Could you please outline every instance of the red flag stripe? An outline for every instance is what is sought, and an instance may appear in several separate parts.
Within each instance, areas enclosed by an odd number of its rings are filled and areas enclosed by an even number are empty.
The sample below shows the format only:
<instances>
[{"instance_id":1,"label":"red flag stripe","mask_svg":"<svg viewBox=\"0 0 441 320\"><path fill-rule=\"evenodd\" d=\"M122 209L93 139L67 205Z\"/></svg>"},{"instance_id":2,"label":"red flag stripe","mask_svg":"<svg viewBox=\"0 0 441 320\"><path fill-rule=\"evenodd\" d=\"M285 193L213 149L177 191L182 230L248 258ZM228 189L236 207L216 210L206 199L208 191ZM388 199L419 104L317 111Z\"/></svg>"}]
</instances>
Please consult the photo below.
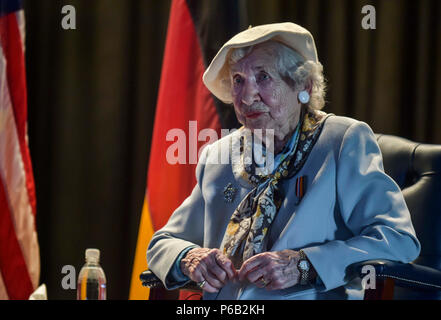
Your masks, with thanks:
<instances>
[{"instance_id":1,"label":"red flag stripe","mask_svg":"<svg viewBox=\"0 0 441 320\"><path fill-rule=\"evenodd\" d=\"M34 180L29 150L27 144L27 133L26 129L27 113L27 94L24 53L22 39L17 20L16 13L12 13L0 18L0 42L7 62L6 67L7 79L15 120L24 169L26 173L26 186L29 200L34 216L36 212L36 201Z\"/></svg>"},{"instance_id":2,"label":"red flag stripe","mask_svg":"<svg viewBox=\"0 0 441 320\"><path fill-rule=\"evenodd\" d=\"M33 292L33 287L21 249L15 233L14 226L11 217L11 212L7 201L5 189L2 180L0 180L0 268L5 286L7 290L10 299L28 299L29 295Z\"/></svg>"}]
</instances>

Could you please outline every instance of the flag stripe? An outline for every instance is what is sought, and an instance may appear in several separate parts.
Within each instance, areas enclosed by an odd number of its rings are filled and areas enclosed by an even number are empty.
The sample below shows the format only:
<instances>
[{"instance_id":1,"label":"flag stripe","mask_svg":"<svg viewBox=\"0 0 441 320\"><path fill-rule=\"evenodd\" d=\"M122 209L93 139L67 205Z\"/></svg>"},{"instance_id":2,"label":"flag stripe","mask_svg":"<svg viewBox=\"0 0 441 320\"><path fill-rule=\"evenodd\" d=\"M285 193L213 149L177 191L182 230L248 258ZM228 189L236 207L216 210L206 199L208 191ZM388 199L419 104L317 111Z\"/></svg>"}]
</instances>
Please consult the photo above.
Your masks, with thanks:
<instances>
[{"instance_id":1,"label":"flag stripe","mask_svg":"<svg viewBox=\"0 0 441 320\"><path fill-rule=\"evenodd\" d=\"M28 273L27 267L22 255L20 246L16 237L14 226L11 217L11 213L9 208L3 183L3 181L0 181L0 268L5 286L7 290L10 299L28 299L29 295L33 292L33 286Z\"/></svg>"},{"instance_id":2,"label":"flag stripe","mask_svg":"<svg viewBox=\"0 0 441 320\"><path fill-rule=\"evenodd\" d=\"M0 40L7 63L6 68L7 78L11 101L12 103L22 159L26 175L26 187L33 214L35 215L36 211L36 201L33 175L29 150L27 144L27 133L26 129L27 113L27 93L24 60L23 46L16 15L10 14L0 19Z\"/></svg>"},{"instance_id":3,"label":"flag stripe","mask_svg":"<svg viewBox=\"0 0 441 320\"><path fill-rule=\"evenodd\" d=\"M146 253L148 245L150 241L153 234L153 228L150 215L148 202L145 196L141 218L138 235L137 244L131 282L129 298L131 300L146 300L149 296L149 288L143 287L139 278L140 274L147 269Z\"/></svg>"},{"instance_id":4,"label":"flag stripe","mask_svg":"<svg viewBox=\"0 0 441 320\"><path fill-rule=\"evenodd\" d=\"M239 7L239 1L235 0L211 0L207 5L207 1L195 0L186 0L187 6L194 24L202 54L205 67L206 69L222 45L235 35L241 29L241 25L245 25L242 11ZM220 123L222 128L227 129L238 128L240 125L235 115L234 109L231 105L227 105L212 95L213 102L216 108Z\"/></svg>"},{"instance_id":5,"label":"flag stripe","mask_svg":"<svg viewBox=\"0 0 441 320\"><path fill-rule=\"evenodd\" d=\"M235 0L211 0L208 6L205 1L197 0L186 0L187 6L196 30L204 59L204 64L207 67L223 44L231 38L240 30L242 21L241 12L239 9L239 1Z\"/></svg>"}]
</instances>

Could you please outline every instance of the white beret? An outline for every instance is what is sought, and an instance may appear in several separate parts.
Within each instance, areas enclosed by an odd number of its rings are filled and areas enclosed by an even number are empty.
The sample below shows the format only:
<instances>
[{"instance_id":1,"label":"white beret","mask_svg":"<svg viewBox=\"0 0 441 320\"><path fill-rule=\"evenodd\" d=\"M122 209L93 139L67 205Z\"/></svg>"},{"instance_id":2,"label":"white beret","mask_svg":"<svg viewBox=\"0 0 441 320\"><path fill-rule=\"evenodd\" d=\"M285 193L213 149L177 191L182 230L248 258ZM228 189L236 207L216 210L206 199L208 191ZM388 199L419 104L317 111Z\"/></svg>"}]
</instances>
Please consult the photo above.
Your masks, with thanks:
<instances>
[{"instance_id":1,"label":"white beret","mask_svg":"<svg viewBox=\"0 0 441 320\"><path fill-rule=\"evenodd\" d=\"M271 39L282 43L293 49L302 56L305 60L311 60L318 63L317 52L313 37L308 30L296 24L289 22L278 23L262 25L249 28L237 34L222 46L206 70L203 76L203 81L207 88L218 98L226 103L231 103L232 100L230 87L223 84L221 80L227 76L228 70L225 65L231 49L245 47L255 45Z\"/></svg>"}]
</instances>

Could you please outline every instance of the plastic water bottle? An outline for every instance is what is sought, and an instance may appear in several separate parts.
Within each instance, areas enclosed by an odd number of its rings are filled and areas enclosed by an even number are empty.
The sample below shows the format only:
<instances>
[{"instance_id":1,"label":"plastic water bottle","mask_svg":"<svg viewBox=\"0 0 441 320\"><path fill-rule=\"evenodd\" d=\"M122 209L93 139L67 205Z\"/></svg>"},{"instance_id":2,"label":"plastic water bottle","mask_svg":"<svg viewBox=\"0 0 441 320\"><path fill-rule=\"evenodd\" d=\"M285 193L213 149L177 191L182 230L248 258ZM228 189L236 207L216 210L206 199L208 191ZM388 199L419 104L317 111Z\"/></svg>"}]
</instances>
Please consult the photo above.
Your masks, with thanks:
<instances>
[{"instance_id":1,"label":"plastic water bottle","mask_svg":"<svg viewBox=\"0 0 441 320\"><path fill-rule=\"evenodd\" d=\"M77 300L106 300L106 278L104 272L99 263L100 257L100 251L97 249L86 249L85 254L86 263L82 268L79 275L78 279L77 292Z\"/></svg>"}]
</instances>

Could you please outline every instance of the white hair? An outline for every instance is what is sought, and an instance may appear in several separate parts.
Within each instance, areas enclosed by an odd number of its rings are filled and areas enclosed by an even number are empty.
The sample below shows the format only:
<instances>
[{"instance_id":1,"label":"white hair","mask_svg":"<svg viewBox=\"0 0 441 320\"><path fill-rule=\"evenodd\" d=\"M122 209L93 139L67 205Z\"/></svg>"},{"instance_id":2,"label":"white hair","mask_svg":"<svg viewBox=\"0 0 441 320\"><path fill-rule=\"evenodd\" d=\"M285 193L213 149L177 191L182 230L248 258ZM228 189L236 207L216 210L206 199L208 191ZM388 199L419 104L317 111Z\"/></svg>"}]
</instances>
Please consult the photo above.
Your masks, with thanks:
<instances>
[{"instance_id":1,"label":"white hair","mask_svg":"<svg viewBox=\"0 0 441 320\"><path fill-rule=\"evenodd\" d=\"M276 70L284 81L294 90L297 89L302 90L309 80L312 84L310 100L306 107L311 109L315 109L319 110L323 108L325 103L326 85L323 73L323 65L319 62L316 63L310 60L306 61L301 55L289 47L275 40L271 40L252 46L232 49L227 61L229 67L230 67L249 54L258 46L262 48L270 54L275 57L275 64ZM231 79L223 79L224 84L231 90Z\"/></svg>"}]
</instances>

